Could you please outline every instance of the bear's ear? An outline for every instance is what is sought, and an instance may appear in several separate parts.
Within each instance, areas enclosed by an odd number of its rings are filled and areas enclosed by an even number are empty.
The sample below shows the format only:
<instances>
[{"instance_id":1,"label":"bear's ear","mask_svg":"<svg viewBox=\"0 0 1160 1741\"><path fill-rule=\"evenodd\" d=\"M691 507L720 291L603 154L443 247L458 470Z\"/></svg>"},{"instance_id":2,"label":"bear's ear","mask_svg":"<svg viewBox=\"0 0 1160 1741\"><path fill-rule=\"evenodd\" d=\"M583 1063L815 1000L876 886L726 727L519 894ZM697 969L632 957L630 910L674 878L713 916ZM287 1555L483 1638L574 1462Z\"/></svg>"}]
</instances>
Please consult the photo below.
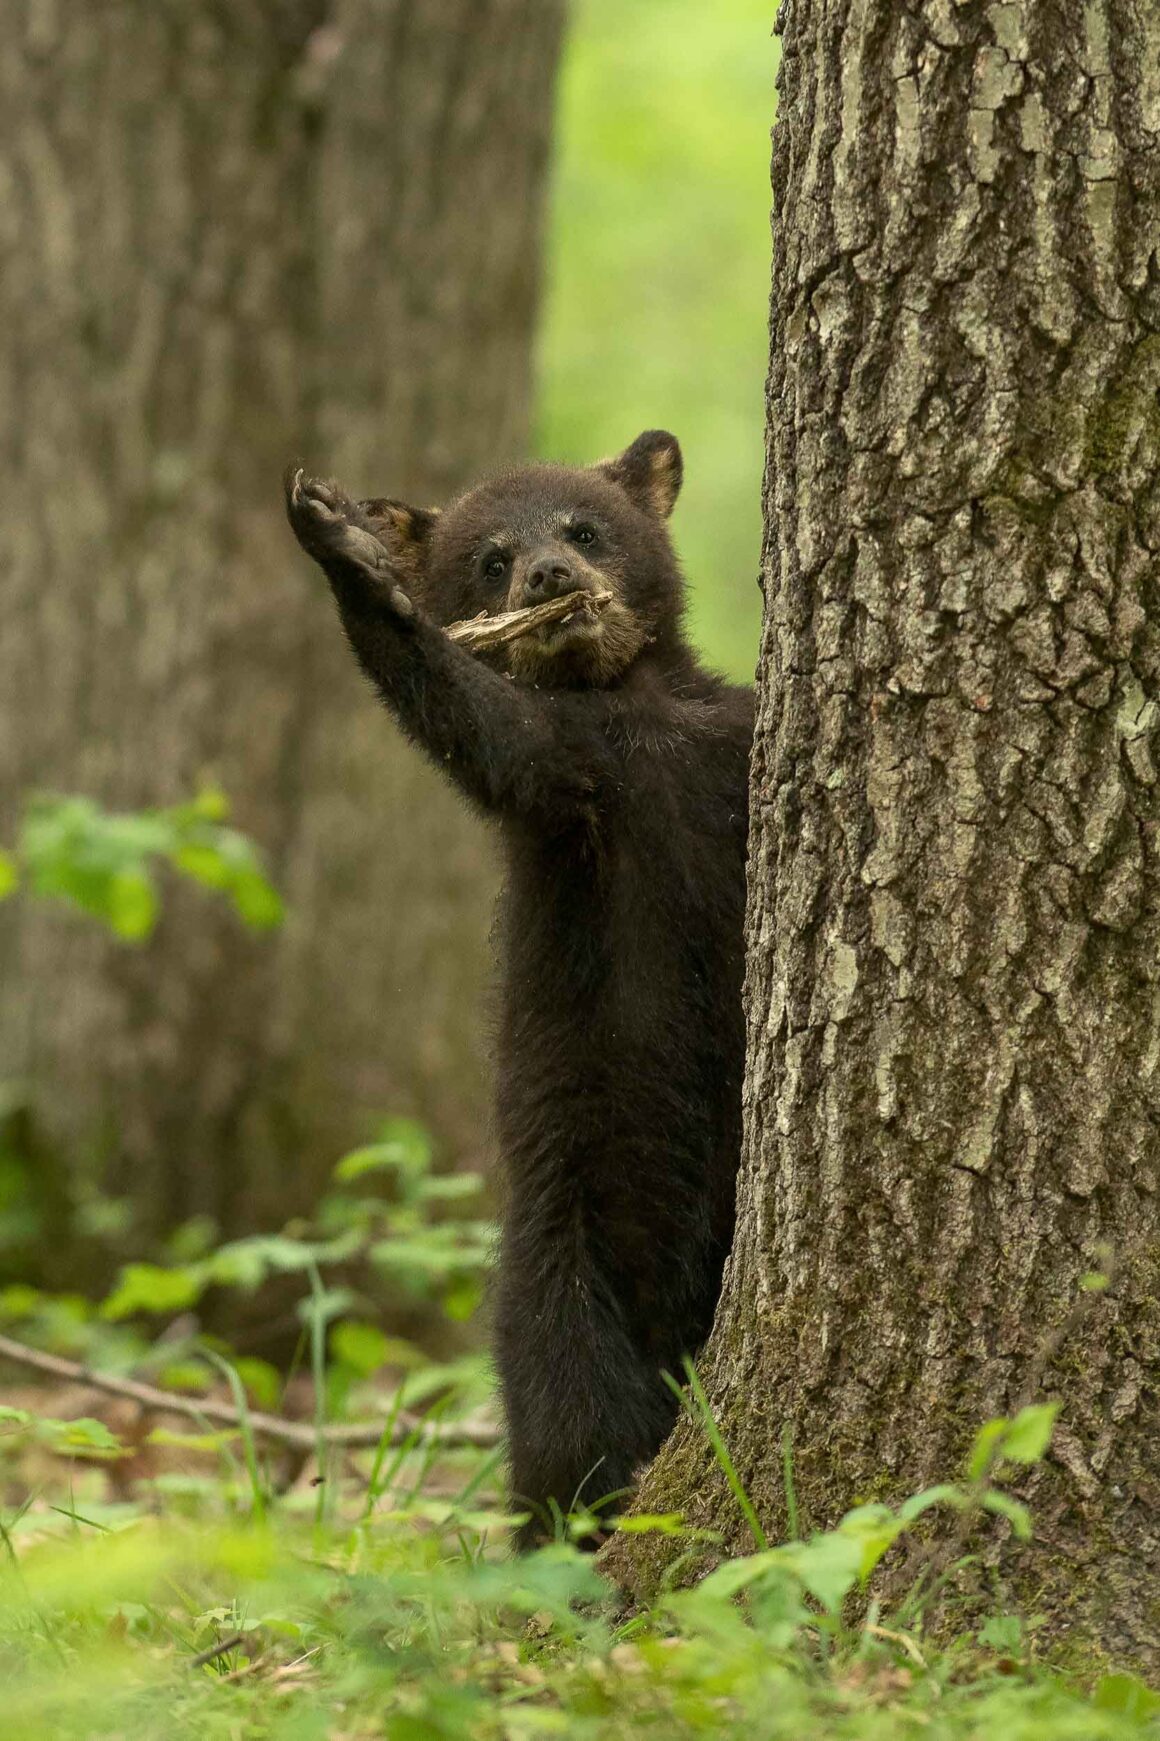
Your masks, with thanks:
<instances>
[{"instance_id":1,"label":"bear's ear","mask_svg":"<svg viewBox=\"0 0 1160 1741\"><path fill-rule=\"evenodd\" d=\"M671 513L681 486L683 471L681 450L675 437L666 431L652 430L643 433L622 453L614 459L602 462L596 469L622 486L637 505L661 518Z\"/></svg>"},{"instance_id":2,"label":"bear's ear","mask_svg":"<svg viewBox=\"0 0 1160 1741\"><path fill-rule=\"evenodd\" d=\"M413 581L421 578L425 570L430 536L438 517L438 511L418 508L393 499L380 498L359 502L358 507L379 539L390 552L404 575Z\"/></svg>"}]
</instances>

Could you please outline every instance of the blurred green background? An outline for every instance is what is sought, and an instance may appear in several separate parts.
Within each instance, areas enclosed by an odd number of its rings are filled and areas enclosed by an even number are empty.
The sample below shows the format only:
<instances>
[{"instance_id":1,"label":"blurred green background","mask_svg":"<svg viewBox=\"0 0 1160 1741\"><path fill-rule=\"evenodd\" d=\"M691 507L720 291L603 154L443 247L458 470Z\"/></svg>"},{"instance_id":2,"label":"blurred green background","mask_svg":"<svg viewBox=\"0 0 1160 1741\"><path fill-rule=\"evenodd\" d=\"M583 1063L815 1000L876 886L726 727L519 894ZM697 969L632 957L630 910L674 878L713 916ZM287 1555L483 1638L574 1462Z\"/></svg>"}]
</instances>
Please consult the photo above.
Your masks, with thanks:
<instances>
[{"instance_id":1,"label":"blurred green background","mask_svg":"<svg viewBox=\"0 0 1160 1741\"><path fill-rule=\"evenodd\" d=\"M769 133L775 57L773 0L635 0L576 0L560 85L544 312L540 329L537 449L546 456L585 463L621 448L645 427L667 427L679 437L685 454L686 484L674 517L674 531L690 582L692 630L711 662L739 679L752 679L761 611L757 585L769 281Z\"/></svg>"}]
</instances>

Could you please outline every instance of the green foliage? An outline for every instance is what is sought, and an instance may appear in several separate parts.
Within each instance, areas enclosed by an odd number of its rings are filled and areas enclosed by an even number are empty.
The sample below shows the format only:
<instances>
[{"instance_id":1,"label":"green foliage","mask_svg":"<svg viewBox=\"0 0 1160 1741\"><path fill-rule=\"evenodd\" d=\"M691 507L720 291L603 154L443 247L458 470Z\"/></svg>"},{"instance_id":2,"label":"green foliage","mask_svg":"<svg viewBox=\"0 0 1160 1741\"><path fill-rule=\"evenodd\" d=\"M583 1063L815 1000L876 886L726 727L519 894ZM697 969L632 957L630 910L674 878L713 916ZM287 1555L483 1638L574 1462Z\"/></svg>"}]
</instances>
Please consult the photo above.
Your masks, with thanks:
<instances>
[{"instance_id":1,"label":"green foliage","mask_svg":"<svg viewBox=\"0 0 1160 1741\"><path fill-rule=\"evenodd\" d=\"M691 1399L672 1384L691 1418L703 1427L739 1508L760 1548L748 1558L730 1560L706 1577L692 1596L674 1598L677 1604L744 1592L778 1613L785 1641L813 1619L809 1602L818 1604L824 1629L841 1634L844 1604L856 1589L864 1589L885 1554L928 1513L940 1506L970 1518L987 1513L1003 1516L1020 1540L1031 1539L1031 1521L1026 1507L992 1482L1002 1461L1033 1465L1046 1454L1058 1404L1028 1406L1012 1419L1000 1418L988 1422L979 1430L971 1456L967 1484L941 1483L917 1493L897 1508L875 1502L855 1507L831 1530L769 1549L753 1507L740 1482L693 1366L685 1361ZM923 1579L919 1580L906 1606L908 1614L921 1611Z\"/></svg>"},{"instance_id":2,"label":"green foliage","mask_svg":"<svg viewBox=\"0 0 1160 1741\"><path fill-rule=\"evenodd\" d=\"M968 1474L971 1484L962 1503L976 1502L982 1509L1006 1518L1017 1538L1027 1541L1032 1537L1031 1515L1022 1503L992 1484L993 1478L1005 1463L1032 1465L1043 1459L1050 1442L1059 1405L1054 1403L1027 1405L1012 1418L998 1417L986 1423L976 1436L968 1462Z\"/></svg>"},{"instance_id":3,"label":"green foliage","mask_svg":"<svg viewBox=\"0 0 1160 1741\"><path fill-rule=\"evenodd\" d=\"M777 47L771 36L775 8L765 0L636 0L629 12L615 0L576 0L560 90L545 312L540 339L538 447L544 454L583 463L619 450L644 428L664 426L678 434L686 456L686 484L674 516L674 532L691 581L691 627L710 658L742 680L753 676L761 608L758 588L770 255L769 130L773 113Z\"/></svg>"},{"instance_id":4,"label":"green foliage","mask_svg":"<svg viewBox=\"0 0 1160 1741\"><path fill-rule=\"evenodd\" d=\"M108 1505L86 1490L54 1504L26 1504L0 1521L0 1649L5 1741L149 1740L162 1733L176 1741L367 1741L378 1735L428 1741L517 1741L556 1734L611 1741L643 1731L677 1741L703 1736L788 1741L807 1735L846 1741L889 1741L911 1734L935 1741L1114 1741L1160 1735L1160 1697L1134 1676L1108 1672L1090 1690L1052 1670L1037 1653L1038 1622L1000 1612L944 1650L872 1605L847 1625L842 1608L911 1519L932 1508L928 1494L899 1509L859 1506L834 1530L723 1564L699 1583L627 1616L594 1562L564 1541L518 1561L502 1545L508 1520L494 1503L495 1460L470 1451L444 1455L437 1495L421 1491L430 1456L416 1440L346 1483L332 1517L309 1520L292 1498L271 1501L253 1522L232 1522L213 1483L187 1483L179 1504L158 1484L151 1505ZM630 1525L680 1533L679 1519L640 1519ZM91 1486L100 1476L92 1465L80 1477Z\"/></svg>"},{"instance_id":5,"label":"green foliage","mask_svg":"<svg viewBox=\"0 0 1160 1741\"><path fill-rule=\"evenodd\" d=\"M437 1362L402 1337L389 1335L372 1320L391 1284L437 1319L440 1314L454 1321L470 1316L478 1303L495 1236L491 1222L461 1215L459 1203L482 1189L479 1175L437 1176L427 1134L410 1120L386 1121L377 1142L338 1163L336 1189L322 1201L316 1225L297 1223L280 1232L213 1245L211 1224L203 1220L179 1229L169 1243L172 1263L132 1262L124 1265L110 1294L96 1306L79 1296L54 1295L21 1283L0 1290L0 1325L32 1344L70 1355L108 1373L134 1372L175 1390L202 1391L221 1372L232 1392L266 1410L278 1409L284 1379L269 1363L190 1336L173 1340L171 1323L196 1307L210 1287L255 1294L277 1278L301 1278L300 1311L313 1371L318 1424L343 1414L385 1367L405 1374L408 1406L474 1406L486 1394L485 1362L477 1353ZM255 1505L260 1504L254 1447L242 1432L246 1477ZM184 1433L182 1443L208 1450L216 1438ZM164 1338L152 1346L147 1320L157 1319Z\"/></svg>"},{"instance_id":6,"label":"green foliage","mask_svg":"<svg viewBox=\"0 0 1160 1741\"><path fill-rule=\"evenodd\" d=\"M424 1127L412 1120L398 1118L391 1121L383 1130L377 1142L349 1153L335 1167L335 1178L342 1183L349 1183L375 1172L389 1172L407 1180L428 1178L431 1160L430 1142Z\"/></svg>"},{"instance_id":7,"label":"green foliage","mask_svg":"<svg viewBox=\"0 0 1160 1741\"><path fill-rule=\"evenodd\" d=\"M85 1417L61 1419L0 1404L0 1445L9 1448L25 1440L32 1440L68 1456L86 1455L116 1457L122 1454L121 1443L103 1422Z\"/></svg>"},{"instance_id":8,"label":"green foliage","mask_svg":"<svg viewBox=\"0 0 1160 1741\"><path fill-rule=\"evenodd\" d=\"M478 1303L494 1242L493 1223L457 1213L457 1203L482 1191L482 1179L476 1173L441 1177L432 1171L433 1159L426 1133L411 1120L386 1121L377 1142L343 1157L334 1171L338 1188L322 1201L315 1227L297 1226L279 1234L244 1237L170 1265L131 1263L122 1267L117 1284L100 1308L102 1317L115 1322L141 1313L173 1314L195 1306L209 1287L226 1287L252 1293L276 1275L300 1273L305 1277L362 1264L373 1277L387 1278L416 1300L438 1304L454 1320L469 1317ZM328 1319L343 1314L356 1298L345 1286L329 1296ZM380 1188L386 1182L390 1195L355 1193L345 1187L365 1187L368 1180ZM366 1360L370 1326L364 1326L360 1359ZM348 1329L342 1345L351 1348L353 1331Z\"/></svg>"},{"instance_id":9,"label":"green foliage","mask_svg":"<svg viewBox=\"0 0 1160 1741\"><path fill-rule=\"evenodd\" d=\"M594 1561L571 1545L593 1520L561 1518L559 1542L521 1561L508 1556L499 1452L441 1446L429 1427L480 1401L479 1362L435 1364L355 1310L356 1293L340 1280L357 1248L369 1256L398 1236L406 1272L436 1292L487 1249L478 1223L431 1219L454 1212L454 1196L437 1190L427 1138L415 1125L393 1120L373 1144L344 1159L318 1225L213 1249L202 1226L176 1242L187 1262L129 1266L95 1322L117 1334L116 1313L180 1313L207 1284L257 1288L273 1277L299 1276L317 1433L312 1481L287 1487L250 1417L251 1396L277 1407L280 1375L202 1344L153 1350L155 1377L222 1379L240 1420L235 1430L153 1428L149 1448L179 1461L138 1486L134 1500L110 1502L100 1489L123 1450L105 1423L22 1407L0 1409L0 1491L26 1496L0 1516L0 1651L5 1741L37 1738L202 1741L356 1741L378 1735L510 1741L559 1733L612 1741L643 1728L677 1741L702 1735L794 1741L804 1734L881 1741L912 1732L940 1741L1160 1738L1160 1698L1132 1676L1106 1673L1091 1692L1053 1672L1040 1655L1041 1617L998 1612L945 1649L923 1636L930 1591L970 1564L967 1539L1010 1522L1030 1538L1030 1520L997 1480L1046 1454L1057 1406L1035 1404L979 1430L963 1481L936 1484L899 1505L859 1504L832 1529L770 1546L742 1487L694 1369L681 1401L707 1435L759 1547L626 1617ZM871 1596L873 1576L905 1536L918 1563L913 1588L885 1613ZM355 1401L383 1423L376 1450L340 1456L325 1432ZM630 1534L658 1531L688 1544L687 1562L718 1539L668 1514L612 1522ZM410 1246L437 1225L447 1234L452 1267L413 1259ZM32 1289L7 1289L0 1306L41 1314L50 1303ZM390 1399L370 1388L395 1368ZM793 1491L792 1457L783 1439L787 1491ZM139 1342L133 1364L150 1369Z\"/></svg>"},{"instance_id":10,"label":"green foliage","mask_svg":"<svg viewBox=\"0 0 1160 1741\"><path fill-rule=\"evenodd\" d=\"M65 903L100 921L125 943L142 944L152 935L160 913L157 869L161 866L224 895L247 926L261 930L278 925L283 917L282 901L265 876L255 844L227 824L228 807L221 793L207 787L189 802L167 808L124 814L107 813L89 798L38 796L27 801L14 853L0 852L0 901L18 893ZM9 1274L43 1278L42 1256L95 1243L123 1247L132 1227L133 1203L105 1196L81 1166L66 1164L50 1145L40 1142L31 1098L22 1083L0 1081L0 1261ZM134 1300L151 1309L178 1309L196 1297L197 1288L175 1276L166 1283L153 1266L141 1265L126 1279L122 1310L135 1310ZM168 1286L168 1308L161 1301Z\"/></svg>"},{"instance_id":11,"label":"green foliage","mask_svg":"<svg viewBox=\"0 0 1160 1741\"><path fill-rule=\"evenodd\" d=\"M19 888L68 903L99 919L126 942L142 942L152 934L160 912L154 867L165 862L187 878L224 894L247 925L261 930L281 923L282 901L264 876L256 849L247 837L226 825L227 805L221 793L207 789L190 802L166 808L123 814L104 812L93 800L83 797L37 797L27 804L15 853L0 855L0 899Z\"/></svg>"},{"instance_id":12,"label":"green foliage","mask_svg":"<svg viewBox=\"0 0 1160 1741\"><path fill-rule=\"evenodd\" d=\"M1160 1695L1137 1678L1126 1674L1114 1674L1102 1677L1096 1687L1092 1702L1097 1710L1121 1713L1129 1718L1154 1719L1160 1714Z\"/></svg>"}]
</instances>

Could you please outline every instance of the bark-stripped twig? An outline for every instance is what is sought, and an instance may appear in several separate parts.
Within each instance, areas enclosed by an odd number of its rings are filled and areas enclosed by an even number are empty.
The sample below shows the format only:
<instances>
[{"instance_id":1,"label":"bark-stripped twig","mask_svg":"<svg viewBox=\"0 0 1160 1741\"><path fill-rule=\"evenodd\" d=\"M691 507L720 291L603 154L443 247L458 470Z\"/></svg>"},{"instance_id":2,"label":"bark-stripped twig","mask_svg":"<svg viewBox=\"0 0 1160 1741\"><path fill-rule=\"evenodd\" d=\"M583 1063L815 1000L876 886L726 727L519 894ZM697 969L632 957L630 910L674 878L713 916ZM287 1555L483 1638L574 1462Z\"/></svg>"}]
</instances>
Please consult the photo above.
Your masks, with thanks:
<instances>
[{"instance_id":1,"label":"bark-stripped twig","mask_svg":"<svg viewBox=\"0 0 1160 1741\"><path fill-rule=\"evenodd\" d=\"M590 616L598 615L612 599L612 593L607 591L596 593L578 590L546 602L495 616L484 615L450 624L445 631L449 638L475 652L507 644L545 625L559 621L579 610Z\"/></svg>"},{"instance_id":2,"label":"bark-stripped twig","mask_svg":"<svg viewBox=\"0 0 1160 1741\"><path fill-rule=\"evenodd\" d=\"M88 1386L111 1395L131 1400L152 1411L184 1414L200 1422L240 1430L243 1418L239 1410L228 1404L205 1396L192 1397L161 1389L135 1380L96 1372L79 1363L28 1346L0 1334L0 1358L68 1382ZM390 1443L397 1444L417 1430L424 1441L451 1448L462 1447L493 1448L500 1437L495 1427L476 1423L428 1423L400 1411L391 1430ZM314 1424L293 1421L260 1411L248 1410L245 1417L254 1434L309 1454L317 1445L320 1435ZM377 1447L383 1435L383 1422L359 1422L325 1427L321 1434L328 1446L348 1450Z\"/></svg>"}]
</instances>

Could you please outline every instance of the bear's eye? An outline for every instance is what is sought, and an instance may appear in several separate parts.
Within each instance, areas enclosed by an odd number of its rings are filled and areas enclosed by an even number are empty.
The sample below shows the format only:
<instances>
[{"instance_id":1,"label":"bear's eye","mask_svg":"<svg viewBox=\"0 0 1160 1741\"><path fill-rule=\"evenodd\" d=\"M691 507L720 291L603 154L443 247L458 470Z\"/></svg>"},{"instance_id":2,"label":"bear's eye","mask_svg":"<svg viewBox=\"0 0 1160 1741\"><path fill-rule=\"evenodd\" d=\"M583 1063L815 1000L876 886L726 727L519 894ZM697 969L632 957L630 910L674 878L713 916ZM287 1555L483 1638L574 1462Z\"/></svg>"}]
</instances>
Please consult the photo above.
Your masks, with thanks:
<instances>
[{"instance_id":1,"label":"bear's eye","mask_svg":"<svg viewBox=\"0 0 1160 1741\"><path fill-rule=\"evenodd\" d=\"M588 547L595 543L597 535L595 530L591 525L581 524L570 528L569 535L572 542L583 548Z\"/></svg>"},{"instance_id":2,"label":"bear's eye","mask_svg":"<svg viewBox=\"0 0 1160 1741\"><path fill-rule=\"evenodd\" d=\"M507 558L495 552L484 563L483 574L490 579L499 579L505 574L507 567Z\"/></svg>"}]
</instances>

